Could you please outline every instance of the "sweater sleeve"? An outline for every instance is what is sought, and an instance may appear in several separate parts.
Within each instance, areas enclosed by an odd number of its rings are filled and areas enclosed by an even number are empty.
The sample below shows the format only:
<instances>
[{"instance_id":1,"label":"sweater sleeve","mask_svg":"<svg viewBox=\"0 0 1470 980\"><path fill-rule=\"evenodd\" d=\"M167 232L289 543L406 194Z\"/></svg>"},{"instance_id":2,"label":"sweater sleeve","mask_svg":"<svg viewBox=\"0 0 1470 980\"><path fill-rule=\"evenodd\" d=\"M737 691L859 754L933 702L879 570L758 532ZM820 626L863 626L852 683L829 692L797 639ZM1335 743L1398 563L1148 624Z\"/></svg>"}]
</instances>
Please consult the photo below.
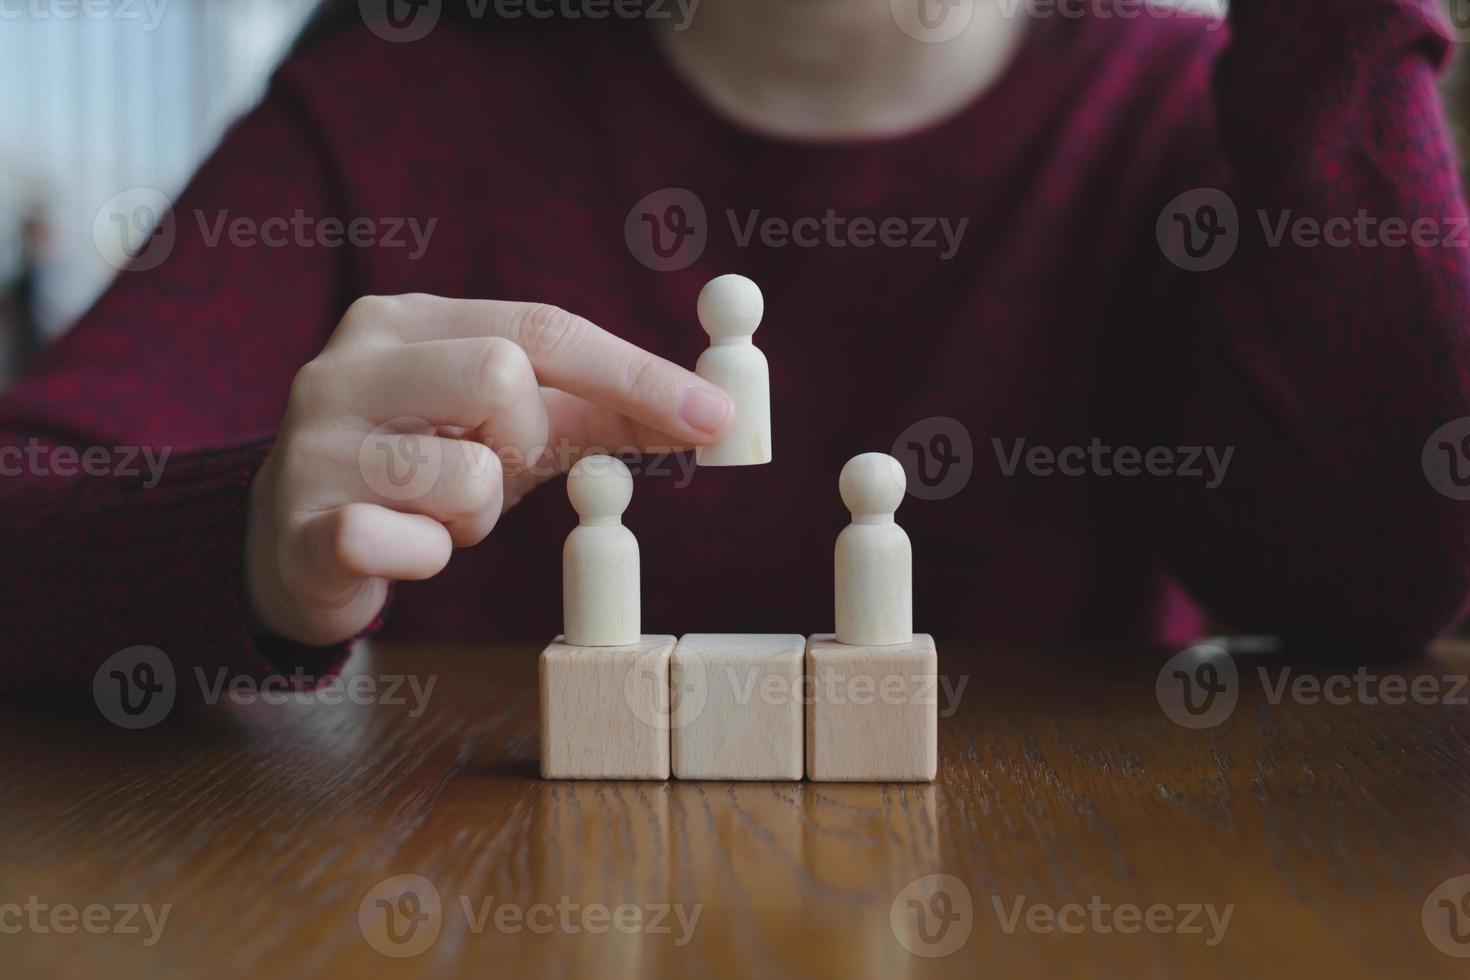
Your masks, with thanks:
<instances>
[{"instance_id":1,"label":"sweater sleeve","mask_svg":"<svg viewBox=\"0 0 1470 980\"><path fill-rule=\"evenodd\" d=\"M315 650L253 636L246 602L242 563L247 488L268 449L296 370L318 351L342 307L347 255L295 230L339 213L324 156L312 140L312 127L291 95L275 86L259 107L233 127L172 208L173 242L158 238L138 257L73 329L47 351L38 367L0 401L0 608L5 643L0 653L0 689L12 693L75 693L89 689L98 665L114 652L135 645L157 646L171 658L177 677L192 676L194 667L264 673L272 667L314 674L336 667L346 648Z\"/></svg>"},{"instance_id":2,"label":"sweater sleeve","mask_svg":"<svg viewBox=\"0 0 1470 980\"><path fill-rule=\"evenodd\" d=\"M1329 8L1283 0L1234 0L1229 41L1213 70L1213 107L1223 167L1193 173L1226 193L1229 202L1187 196L1181 212L1195 234L1196 257L1179 256L1189 270L1170 268L1176 301L1166 320L1174 440L1234 453L1224 479L1212 490L1199 481L1169 481L1160 503L1161 549L1190 591L1231 627L1284 635L1300 644L1378 657L1416 651L1456 619L1470 590L1470 504L1443 493L1421 457L1432 432L1470 412L1470 257L1466 215L1435 82L1450 47L1449 34L1431 0L1338 0ZM1224 227L1233 204L1239 237L1215 236L1221 252L1205 251L1208 227Z\"/></svg>"}]
</instances>

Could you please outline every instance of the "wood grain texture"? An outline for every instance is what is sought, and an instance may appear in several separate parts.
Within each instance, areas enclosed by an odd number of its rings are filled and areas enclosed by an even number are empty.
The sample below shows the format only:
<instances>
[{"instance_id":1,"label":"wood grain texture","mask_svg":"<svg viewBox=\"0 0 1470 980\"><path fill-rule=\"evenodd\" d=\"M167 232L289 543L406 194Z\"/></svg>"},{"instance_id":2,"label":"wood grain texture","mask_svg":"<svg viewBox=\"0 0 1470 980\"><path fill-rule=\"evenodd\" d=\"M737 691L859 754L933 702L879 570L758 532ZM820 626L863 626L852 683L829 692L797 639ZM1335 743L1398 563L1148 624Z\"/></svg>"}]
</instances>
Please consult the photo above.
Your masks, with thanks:
<instances>
[{"instance_id":1,"label":"wood grain texture","mask_svg":"<svg viewBox=\"0 0 1470 980\"><path fill-rule=\"evenodd\" d=\"M801 780L804 769L804 686L806 638L799 634L687 634L679 639L671 663L672 714L670 730L673 774L678 779L765 780Z\"/></svg>"},{"instance_id":2,"label":"wood grain texture","mask_svg":"<svg viewBox=\"0 0 1470 980\"><path fill-rule=\"evenodd\" d=\"M677 640L671 635L642 635L636 643L618 646L576 646L558 636L540 655L539 702L541 776L550 779L666 779L670 776L669 697L670 659Z\"/></svg>"},{"instance_id":3,"label":"wood grain texture","mask_svg":"<svg viewBox=\"0 0 1470 980\"><path fill-rule=\"evenodd\" d=\"M937 680L938 661L933 636L912 633L908 642L877 646L845 644L829 633L809 636L806 658L812 693L807 706L806 743L806 775L813 781L932 781L937 773L937 734L940 690Z\"/></svg>"},{"instance_id":4,"label":"wood grain texture","mask_svg":"<svg viewBox=\"0 0 1470 980\"><path fill-rule=\"evenodd\" d=\"M1196 732L1171 722L1159 708L1154 687L1166 651L969 650L941 636L941 674L958 702L940 696L940 775L932 785L545 782L537 778L537 645L476 649L380 648L353 659L353 676L438 678L426 704L232 704L178 707L159 726L131 733L109 725L92 707L6 705L0 796L0 902L171 904L171 915L153 947L133 935L0 933L6 975L75 977L522 976L1091 977L1464 976L1466 964L1435 949L1420 922L1425 900L1442 881L1470 871L1470 718L1462 704L1273 703L1243 658L1238 705L1219 726ZM1224 939L1207 947L1205 934L1006 931L994 905L1089 903L1234 906ZM687 944L675 933L497 930L494 908L577 903L680 903L701 912ZM914 881L936 873L955 877L972 897L973 927L953 955L925 960L902 947L889 915ZM358 914L396 874L427 878L441 899L437 938L414 959L388 958L368 944ZM1443 648L1441 659L1393 668L1406 676L1464 674L1470 662L1462 648Z\"/></svg>"}]
</instances>

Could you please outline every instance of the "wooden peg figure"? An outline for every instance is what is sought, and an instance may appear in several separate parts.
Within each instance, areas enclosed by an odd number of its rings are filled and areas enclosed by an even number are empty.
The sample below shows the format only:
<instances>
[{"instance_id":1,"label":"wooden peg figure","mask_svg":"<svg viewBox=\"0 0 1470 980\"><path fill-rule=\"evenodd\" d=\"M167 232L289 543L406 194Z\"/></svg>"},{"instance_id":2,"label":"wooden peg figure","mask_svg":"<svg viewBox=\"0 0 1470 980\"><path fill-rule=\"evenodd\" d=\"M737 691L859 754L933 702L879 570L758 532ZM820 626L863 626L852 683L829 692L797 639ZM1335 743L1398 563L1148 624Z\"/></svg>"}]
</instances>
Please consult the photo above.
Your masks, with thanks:
<instances>
[{"instance_id":1,"label":"wooden peg figure","mask_svg":"<svg viewBox=\"0 0 1470 980\"><path fill-rule=\"evenodd\" d=\"M620 520L631 500L634 482L626 465L614 457L600 455L581 458L568 473L567 488L569 498L581 521L566 539L563 554L564 616L565 643L574 646L620 646L639 642L641 623L640 558L636 537Z\"/></svg>"},{"instance_id":2,"label":"wooden peg figure","mask_svg":"<svg viewBox=\"0 0 1470 980\"><path fill-rule=\"evenodd\" d=\"M839 643L872 646L902 644L912 642L912 552L909 537L895 522L895 512L904 499L907 478L899 461L883 453L867 453L852 458L840 472L839 489L842 500L851 513L852 521L838 536L835 549L835 638Z\"/></svg>"},{"instance_id":3,"label":"wooden peg figure","mask_svg":"<svg viewBox=\"0 0 1470 980\"><path fill-rule=\"evenodd\" d=\"M696 464L703 466L738 466L770 463L772 456L769 367L764 355L751 340L761 321L764 309L763 297L757 285L745 276L721 275L705 285L698 298L697 313L701 324L712 344L698 359L694 372L723 389L731 399L736 413L730 434L717 445L696 447Z\"/></svg>"}]
</instances>

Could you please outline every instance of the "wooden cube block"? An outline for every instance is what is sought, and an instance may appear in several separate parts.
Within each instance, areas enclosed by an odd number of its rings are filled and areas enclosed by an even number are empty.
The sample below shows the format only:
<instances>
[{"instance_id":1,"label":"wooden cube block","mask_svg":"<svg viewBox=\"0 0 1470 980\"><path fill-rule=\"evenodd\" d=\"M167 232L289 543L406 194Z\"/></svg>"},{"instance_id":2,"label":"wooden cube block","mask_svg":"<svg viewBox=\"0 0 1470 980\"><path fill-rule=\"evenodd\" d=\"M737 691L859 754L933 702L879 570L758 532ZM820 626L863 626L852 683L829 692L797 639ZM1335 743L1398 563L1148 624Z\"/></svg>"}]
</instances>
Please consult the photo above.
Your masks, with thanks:
<instances>
[{"instance_id":1,"label":"wooden cube block","mask_svg":"<svg viewBox=\"0 0 1470 980\"><path fill-rule=\"evenodd\" d=\"M936 649L931 635L915 633L911 642L884 646L847 645L837 642L832 634L811 635L807 646L806 667L810 685L806 724L806 773L812 781L933 781L937 770L938 685Z\"/></svg>"},{"instance_id":2,"label":"wooden cube block","mask_svg":"<svg viewBox=\"0 0 1470 980\"><path fill-rule=\"evenodd\" d=\"M566 643L559 635L540 655L540 722L542 778L552 779L669 779L670 772L669 705L669 665L676 638L670 635L642 635L637 643L611 647L577 647Z\"/></svg>"},{"instance_id":3,"label":"wooden cube block","mask_svg":"<svg viewBox=\"0 0 1470 980\"><path fill-rule=\"evenodd\" d=\"M755 780L801 780L803 772L803 687L805 638L795 634L688 634L681 638L673 654L671 672L673 703L671 738L673 775L681 779Z\"/></svg>"}]
</instances>

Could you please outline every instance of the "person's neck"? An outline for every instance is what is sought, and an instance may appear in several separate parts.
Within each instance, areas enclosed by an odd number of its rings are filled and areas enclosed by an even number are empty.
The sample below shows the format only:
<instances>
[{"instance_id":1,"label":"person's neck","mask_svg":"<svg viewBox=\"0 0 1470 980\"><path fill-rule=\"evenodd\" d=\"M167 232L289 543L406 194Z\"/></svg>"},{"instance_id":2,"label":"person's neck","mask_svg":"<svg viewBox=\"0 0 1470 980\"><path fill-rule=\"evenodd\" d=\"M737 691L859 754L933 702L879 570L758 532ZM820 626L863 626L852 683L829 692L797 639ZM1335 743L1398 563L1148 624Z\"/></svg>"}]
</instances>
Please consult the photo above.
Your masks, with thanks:
<instances>
[{"instance_id":1,"label":"person's neck","mask_svg":"<svg viewBox=\"0 0 1470 980\"><path fill-rule=\"evenodd\" d=\"M739 124L773 135L823 139L876 137L913 131L953 113L985 91L1006 67L1023 31L1025 17L1005 15L996 0L968 0L938 8L953 21L924 24L902 12L912 6L916 12L931 0L701 0L690 22L658 30L659 42L679 74L712 105ZM959 35L940 41L966 12L974 11Z\"/></svg>"}]
</instances>

